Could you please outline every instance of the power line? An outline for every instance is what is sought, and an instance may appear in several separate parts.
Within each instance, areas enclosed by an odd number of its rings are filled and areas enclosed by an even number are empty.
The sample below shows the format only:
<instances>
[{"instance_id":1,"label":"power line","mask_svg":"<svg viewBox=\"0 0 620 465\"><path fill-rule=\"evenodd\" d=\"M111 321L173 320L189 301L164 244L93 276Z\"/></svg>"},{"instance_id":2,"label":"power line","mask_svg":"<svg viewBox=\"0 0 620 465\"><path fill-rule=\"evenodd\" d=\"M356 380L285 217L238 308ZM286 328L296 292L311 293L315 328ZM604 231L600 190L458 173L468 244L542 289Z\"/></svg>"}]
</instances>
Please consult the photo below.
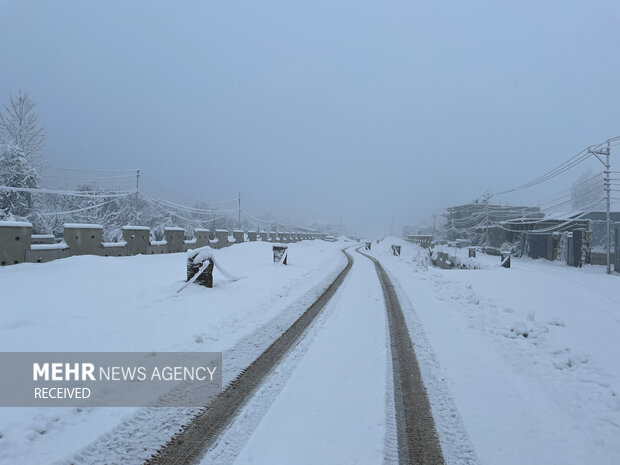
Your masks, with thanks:
<instances>
[{"instance_id":1,"label":"power line","mask_svg":"<svg viewBox=\"0 0 620 465\"><path fill-rule=\"evenodd\" d=\"M57 212L50 212L38 213L38 215L43 216L65 215L66 214L75 213L89 210L101 207L116 201L118 199L113 199L108 201L95 205L73 210ZM129 195L131 194L126 194Z\"/></svg>"},{"instance_id":2,"label":"power line","mask_svg":"<svg viewBox=\"0 0 620 465\"><path fill-rule=\"evenodd\" d=\"M106 172L113 173L128 172L135 173L136 169L111 170L109 169L93 169L73 168L59 167L47 164L49 165L44 165L45 168L51 168L61 170L69 171L88 172Z\"/></svg>"},{"instance_id":3,"label":"power line","mask_svg":"<svg viewBox=\"0 0 620 465\"><path fill-rule=\"evenodd\" d=\"M538 177L526 183L511 189L495 193L494 195L500 195L513 192L531 187L547 181L578 165L590 157L596 149L601 149L605 144L609 144L613 141L620 141L620 136L616 136L598 144L589 146L585 148L578 153L561 164L550 170Z\"/></svg>"},{"instance_id":4,"label":"power line","mask_svg":"<svg viewBox=\"0 0 620 465\"><path fill-rule=\"evenodd\" d=\"M88 194L87 192L79 191L72 191L37 188L24 188L0 185L0 190L19 192L27 192L35 194L49 194L65 196L83 197L92 198L100 198L123 197L136 191L111 191L110 193L100 194Z\"/></svg>"}]
</instances>

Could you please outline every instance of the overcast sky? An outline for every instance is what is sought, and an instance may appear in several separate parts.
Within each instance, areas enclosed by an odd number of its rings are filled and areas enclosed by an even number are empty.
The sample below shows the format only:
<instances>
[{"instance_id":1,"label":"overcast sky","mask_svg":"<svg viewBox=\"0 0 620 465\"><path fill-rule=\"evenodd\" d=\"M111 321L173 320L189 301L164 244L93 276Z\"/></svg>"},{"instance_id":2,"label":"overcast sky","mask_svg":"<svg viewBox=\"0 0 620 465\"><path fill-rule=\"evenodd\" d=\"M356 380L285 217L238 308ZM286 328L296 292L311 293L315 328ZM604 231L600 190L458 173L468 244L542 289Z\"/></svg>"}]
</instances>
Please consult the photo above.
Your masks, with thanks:
<instances>
[{"instance_id":1,"label":"overcast sky","mask_svg":"<svg viewBox=\"0 0 620 465\"><path fill-rule=\"evenodd\" d=\"M569 158L585 146L620 134L620 3L616 0L568 1L374 1L120 1L0 0L0 101L7 102L9 93L22 88L38 100L39 117L49 133L44 154L53 165L82 168L140 169L165 186L207 200L227 200L242 192L244 205L257 217L268 211L295 219L341 220L353 231L384 232L392 218L396 225L414 224L446 206L468 202L487 190L495 192L524 183ZM582 167L540 191L523 193L496 201L531 202L569 186Z\"/></svg>"}]
</instances>

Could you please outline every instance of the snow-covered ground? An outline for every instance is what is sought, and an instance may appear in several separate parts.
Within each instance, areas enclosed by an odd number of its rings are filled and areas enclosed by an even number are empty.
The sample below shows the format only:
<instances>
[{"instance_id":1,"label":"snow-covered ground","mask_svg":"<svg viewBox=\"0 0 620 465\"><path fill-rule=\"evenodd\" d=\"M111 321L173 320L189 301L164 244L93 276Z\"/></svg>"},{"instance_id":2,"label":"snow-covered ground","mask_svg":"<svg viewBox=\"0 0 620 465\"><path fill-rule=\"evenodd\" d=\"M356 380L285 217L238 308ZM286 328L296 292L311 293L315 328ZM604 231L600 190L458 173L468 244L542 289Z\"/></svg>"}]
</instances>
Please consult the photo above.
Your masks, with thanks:
<instances>
[{"instance_id":1,"label":"snow-covered ground","mask_svg":"<svg viewBox=\"0 0 620 465\"><path fill-rule=\"evenodd\" d=\"M435 415L444 451L453 449L454 434L467 444L460 429L463 425L481 464L620 464L620 308L620 275L606 275L603 267L594 266L578 269L542 260L513 259L510 270L499 267L500 258L477 253L478 270L443 270L427 266L427 251L397 238L387 238L379 244L373 243L372 253L387 269L398 291L417 352ZM390 244L401 244L401 257L391 255ZM465 457L465 451L452 451L448 458ZM457 252L464 258L468 250L460 248Z\"/></svg>"},{"instance_id":2,"label":"snow-covered ground","mask_svg":"<svg viewBox=\"0 0 620 465\"><path fill-rule=\"evenodd\" d=\"M108 258L91 256L73 257L42 264L24 264L0 268L0 294L2 298L0 317L0 351L224 351L224 383L228 382L292 322L333 279L347 261L340 251L344 244L319 241L306 241L289 245L288 266L272 263L271 244L258 242L240 244L213 252L219 263L230 273L243 278L231 283L215 270L213 289L192 285L179 294L175 292L185 283L186 254ZM0 464L38 464L64 460L79 452L75 461L85 463L139 463L155 447L166 440L182 420L191 414L192 409L64 408L2 408L0 412Z\"/></svg>"},{"instance_id":3,"label":"snow-covered ground","mask_svg":"<svg viewBox=\"0 0 620 465\"><path fill-rule=\"evenodd\" d=\"M371 253L385 266L397 290L426 384L447 464L620 464L620 307L620 275L606 276L603 267L573 268L543 260L514 259L510 270L499 267L500 258L481 254L466 262L478 269L443 270L430 266L427 250L395 238L387 238L379 244L373 241ZM226 271L243 279L229 281L216 271L214 289L192 286L177 294L185 279L185 254L110 258L87 256L0 268L0 351L223 351L225 384L229 382L295 320L334 278L347 261L339 250L356 243L311 241L289 245L289 266L272 263L271 245L255 241L213 252ZM205 463L396 463L390 359L385 310L378 280L370 261L354 252L355 264L339 290L293 350L274 371L205 458ZM140 463L194 413L196 409L63 408L4 408L0 410L0 464L80 463L85 464ZM401 245L401 257L392 256L390 245ZM467 249L448 250L464 257Z\"/></svg>"}]
</instances>

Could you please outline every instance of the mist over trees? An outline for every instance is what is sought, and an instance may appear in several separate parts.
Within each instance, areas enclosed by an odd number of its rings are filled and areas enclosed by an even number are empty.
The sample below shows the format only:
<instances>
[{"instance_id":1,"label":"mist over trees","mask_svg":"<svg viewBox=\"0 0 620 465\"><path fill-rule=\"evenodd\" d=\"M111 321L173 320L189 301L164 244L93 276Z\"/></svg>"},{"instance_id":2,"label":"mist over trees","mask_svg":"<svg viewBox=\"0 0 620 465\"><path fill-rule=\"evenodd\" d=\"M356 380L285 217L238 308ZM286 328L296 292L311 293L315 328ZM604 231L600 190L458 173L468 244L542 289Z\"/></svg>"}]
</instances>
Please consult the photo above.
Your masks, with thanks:
<instances>
[{"instance_id":1,"label":"mist over trees","mask_svg":"<svg viewBox=\"0 0 620 465\"><path fill-rule=\"evenodd\" d=\"M229 214L204 202L197 202L190 207L178 205L131 191L123 191L119 188L102 188L93 181L86 181L75 187L66 186L58 190L41 190L41 172L46 165L43 153L46 136L45 129L39 122L36 110L37 102L26 92L19 91L9 96L9 102L0 107L0 219L32 222L34 232L40 234L54 234L57 238L63 234L63 223L94 223L104 226L104 241L119 241L122 236L121 227L127 225L149 226L155 239L163 238L165 227L172 226L183 227L189 237L195 228L205 228L213 230L218 228L267 229L276 228L278 223L274 217L260 223L243 218L241 225Z\"/></svg>"},{"instance_id":2,"label":"mist over trees","mask_svg":"<svg viewBox=\"0 0 620 465\"><path fill-rule=\"evenodd\" d=\"M602 191L599 187L602 183L593 183L593 179L597 176L590 167L580 175L572 185L570 190L572 206L576 209L581 209L591 207L593 203L602 198Z\"/></svg>"}]
</instances>

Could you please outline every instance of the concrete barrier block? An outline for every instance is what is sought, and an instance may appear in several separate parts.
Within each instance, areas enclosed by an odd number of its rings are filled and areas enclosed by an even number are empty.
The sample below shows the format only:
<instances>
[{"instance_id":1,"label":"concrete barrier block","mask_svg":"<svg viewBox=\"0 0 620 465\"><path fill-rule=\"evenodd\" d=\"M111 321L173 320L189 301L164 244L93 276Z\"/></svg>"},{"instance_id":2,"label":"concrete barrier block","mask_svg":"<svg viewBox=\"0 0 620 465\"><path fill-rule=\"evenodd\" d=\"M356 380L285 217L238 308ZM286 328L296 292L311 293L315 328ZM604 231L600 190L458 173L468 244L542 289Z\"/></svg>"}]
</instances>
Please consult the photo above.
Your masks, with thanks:
<instances>
[{"instance_id":1,"label":"concrete barrier block","mask_svg":"<svg viewBox=\"0 0 620 465\"><path fill-rule=\"evenodd\" d=\"M127 254L130 255L146 254L149 243L150 233L150 228L143 226L122 226L122 233L123 239L126 243L127 247Z\"/></svg>"},{"instance_id":2,"label":"concrete barrier block","mask_svg":"<svg viewBox=\"0 0 620 465\"><path fill-rule=\"evenodd\" d=\"M215 248L223 248L228 246L229 245L228 238L229 235L228 230L224 229L216 229L216 233L215 231L217 242L213 245L215 245Z\"/></svg>"},{"instance_id":3,"label":"concrete barrier block","mask_svg":"<svg viewBox=\"0 0 620 465\"><path fill-rule=\"evenodd\" d=\"M167 253L176 253L186 251L184 240L184 229L177 227L164 227L164 234L167 244Z\"/></svg>"},{"instance_id":4,"label":"concrete barrier block","mask_svg":"<svg viewBox=\"0 0 620 465\"><path fill-rule=\"evenodd\" d=\"M128 254L127 249L127 245L124 241L122 242L107 242L102 243L102 255L106 257L127 256Z\"/></svg>"},{"instance_id":5,"label":"concrete barrier block","mask_svg":"<svg viewBox=\"0 0 620 465\"><path fill-rule=\"evenodd\" d=\"M64 241L69 247L71 251L71 255L102 255L103 248L102 244L103 228L101 225L91 224L70 224L64 224L64 231L63 235Z\"/></svg>"},{"instance_id":6,"label":"concrete barrier block","mask_svg":"<svg viewBox=\"0 0 620 465\"><path fill-rule=\"evenodd\" d=\"M252 242L257 241L257 232L255 231L248 231L248 240Z\"/></svg>"},{"instance_id":7,"label":"concrete barrier block","mask_svg":"<svg viewBox=\"0 0 620 465\"><path fill-rule=\"evenodd\" d=\"M53 244L56 242L53 234L40 234L42 235L37 234L37 235L33 234L32 236L31 234L31 244Z\"/></svg>"},{"instance_id":8,"label":"concrete barrier block","mask_svg":"<svg viewBox=\"0 0 620 465\"><path fill-rule=\"evenodd\" d=\"M242 230L234 230L233 233L234 243L243 243L244 241L244 231Z\"/></svg>"},{"instance_id":9,"label":"concrete barrier block","mask_svg":"<svg viewBox=\"0 0 620 465\"><path fill-rule=\"evenodd\" d=\"M167 242L164 238L163 240L149 240L149 244L147 248L147 254L160 254L167 253Z\"/></svg>"},{"instance_id":10,"label":"concrete barrier block","mask_svg":"<svg viewBox=\"0 0 620 465\"><path fill-rule=\"evenodd\" d=\"M48 244L37 244L31 245L31 249L26 251L26 261L34 263L42 263L71 256L72 253L68 245L64 241L60 243Z\"/></svg>"},{"instance_id":11,"label":"concrete barrier block","mask_svg":"<svg viewBox=\"0 0 620 465\"><path fill-rule=\"evenodd\" d=\"M194 236L196 240L195 246L193 247L197 248L202 247L209 245L210 245L209 236L210 238L210 232L208 229L196 228L194 230Z\"/></svg>"},{"instance_id":12,"label":"concrete barrier block","mask_svg":"<svg viewBox=\"0 0 620 465\"><path fill-rule=\"evenodd\" d=\"M23 263L26 259L26 251L30 249L31 244L32 228L31 223L25 222L0 222L0 266Z\"/></svg>"}]
</instances>

